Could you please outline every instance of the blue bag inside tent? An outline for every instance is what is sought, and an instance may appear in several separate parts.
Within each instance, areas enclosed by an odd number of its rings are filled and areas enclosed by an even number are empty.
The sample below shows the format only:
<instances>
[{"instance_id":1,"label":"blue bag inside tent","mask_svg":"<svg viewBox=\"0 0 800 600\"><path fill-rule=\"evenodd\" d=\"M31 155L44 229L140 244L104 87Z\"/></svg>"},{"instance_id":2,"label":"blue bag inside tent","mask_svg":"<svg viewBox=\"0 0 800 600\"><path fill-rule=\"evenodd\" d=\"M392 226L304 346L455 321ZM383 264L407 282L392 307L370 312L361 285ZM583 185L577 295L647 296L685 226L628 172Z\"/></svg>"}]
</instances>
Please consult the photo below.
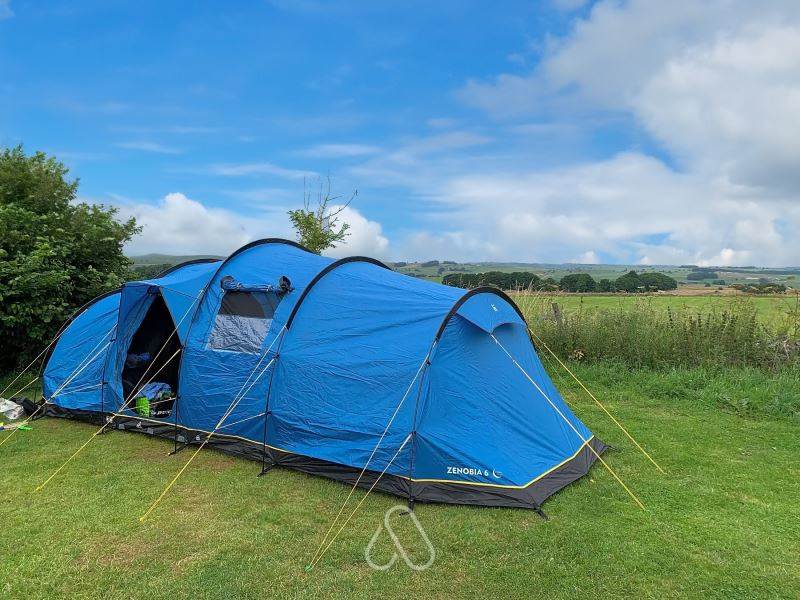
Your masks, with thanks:
<instances>
[{"instance_id":1,"label":"blue bag inside tent","mask_svg":"<svg viewBox=\"0 0 800 600\"><path fill-rule=\"evenodd\" d=\"M376 260L360 256L332 261L285 240L267 239L248 244L223 261L186 264L151 280L130 283L86 308L66 328L45 368L45 397L51 394L48 415L71 417L112 415L117 427L146 432L186 444L203 442L225 451L260 460L266 470L281 466L393 493L415 501L535 508L559 489L584 475L605 447L569 409L545 371L530 340L524 318L510 297L491 287L468 291L402 275ZM142 417L127 402L158 371L156 382L168 385L177 396L167 418ZM72 393L64 382L93 344L109 346L75 379L90 388ZM112 329L108 344L101 336Z\"/></svg>"}]
</instances>

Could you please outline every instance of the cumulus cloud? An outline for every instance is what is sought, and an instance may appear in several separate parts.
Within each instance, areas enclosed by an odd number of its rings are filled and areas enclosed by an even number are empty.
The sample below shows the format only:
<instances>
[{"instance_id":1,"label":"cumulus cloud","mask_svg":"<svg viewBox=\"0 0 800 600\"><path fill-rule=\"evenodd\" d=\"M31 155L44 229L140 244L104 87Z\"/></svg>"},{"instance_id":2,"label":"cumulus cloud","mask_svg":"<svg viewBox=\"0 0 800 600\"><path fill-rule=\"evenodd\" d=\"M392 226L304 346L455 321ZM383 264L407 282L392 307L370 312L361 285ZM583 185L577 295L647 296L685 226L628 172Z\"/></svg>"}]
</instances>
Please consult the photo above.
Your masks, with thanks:
<instances>
[{"instance_id":1,"label":"cumulus cloud","mask_svg":"<svg viewBox=\"0 0 800 600\"><path fill-rule=\"evenodd\" d=\"M121 201L116 202L122 218L134 217L143 228L142 233L131 241L125 251L129 256L155 252L171 254L211 254L226 255L253 240L268 237L278 237L294 239L294 234L284 208L253 202L247 215L223 209L210 207L181 193L175 192L168 194L156 204ZM349 233L346 242L329 252L330 256L339 257L353 255L363 255L385 258L388 254L390 241L383 235L381 224L366 218L357 210L351 207L345 207L340 214L340 219L350 225Z\"/></svg>"},{"instance_id":2,"label":"cumulus cloud","mask_svg":"<svg viewBox=\"0 0 800 600\"><path fill-rule=\"evenodd\" d=\"M383 234L381 224L367 219L358 211L349 206L342 209L339 215L341 221L349 224L348 235L344 242L324 254L338 258L355 255L383 258L387 257L389 248L389 240ZM341 206L333 206L332 211L340 210Z\"/></svg>"},{"instance_id":3,"label":"cumulus cloud","mask_svg":"<svg viewBox=\"0 0 800 600\"><path fill-rule=\"evenodd\" d=\"M597 264L601 263L600 259L596 253L592 250L588 250L577 257L569 261L576 264Z\"/></svg>"},{"instance_id":4,"label":"cumulus cloud","mask_svg":"<svg viewBox=\"0 0 800 600\"><path fill-rule=\"evenodd\" d=\"M126 253L133 255L155 252L173 254L227 254L259 236L261 232L267 231L268 220L247 217L222 209L211 208L180 193L168 193L158 204L136 203L119 205L121 217L134 217L143 228L142 233L134 238L126 249Z\"/></svg>"},{"instance_id":5,"label":"cumulus cloud","mask_svg":"<svg viewBox=\"0 0 800 600\"><path fill-rule=\"evenodd\" d=\"M458 93L461 99L526 134L516 123L536 117L551 119L555 111L590 129L598 115L619 114L638 126L670 154L667 160L633 152L591 164L550 171L519 170L454 179L440 191L440 201L451 206L467 205L469 214L480 215L481 230L505 236L522 256L546 258L548 243L581 253L596 238L593 248L621 259L649 263L695 262L699 264L800 264L800 251L794 241L800 234L800 172L796 167L800 158L800 4L790 0L771 0L755 3L744 0L673 1L631 0L624 2L601 0L563 38L550 40L540 63L528 75L500 74L487 81L469 81ZM496 211L481 211L476 193L481 194L486 206L501 207Z\"/></svg>"},{"instance_id":6,"label":"cumulus cloud","mask_svg":"<svg viewBox=\"0 0 800 600\"><path fill-rule=\"evenodd\" d=\"M710 181L699 175L675 172L659 160L639 153L623 153L607 160L551 170L469 174L447 178L431 196L435 204L428 218L428 232L412 232L399 241L396 254L409 258L438 257L457 260L523 260L539 262L560 262L572 255L577 262L596 263L600 253L618 262L657 264L800 264L800 249L784 232L800 230L800 206L790 211L784 201L764 200L758 192L723 180Z\"/></svg>"},{"instance_id":7,"label":"cumulus cloud","mask_svg":"<svg viewBox=\"0 0 800 600\"><path fill-rule=\"evenodd\" d=\"M796 116L800 108L800 27L755 25L746 28L734 37L723 37L692 52L671 59L646 82L633 100L634 109L649 131L666 145L690 167L712 173L725 173L733 180L767 186L786 183L795 189L800 182L800 123Z\"/></svg>"}]
</instances>

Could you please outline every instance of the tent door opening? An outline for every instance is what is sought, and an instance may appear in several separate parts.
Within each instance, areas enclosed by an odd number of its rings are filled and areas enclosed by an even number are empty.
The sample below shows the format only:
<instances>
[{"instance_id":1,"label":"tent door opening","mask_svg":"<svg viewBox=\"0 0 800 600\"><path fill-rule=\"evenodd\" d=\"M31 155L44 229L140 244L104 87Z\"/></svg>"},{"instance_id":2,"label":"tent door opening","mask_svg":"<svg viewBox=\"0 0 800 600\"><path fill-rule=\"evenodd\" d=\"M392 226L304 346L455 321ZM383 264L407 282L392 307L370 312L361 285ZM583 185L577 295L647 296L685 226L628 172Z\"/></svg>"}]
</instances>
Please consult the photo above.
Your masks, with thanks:
<instances>
[{"instance_id":1,"label":"tent door opening","mask_svg":"<svg viewBox=\"0 0 800 600\"><path fill-rule=\"evenodd\" d=\"M182 348L177 332L173 335L175 324L163 298L159 292L154 298L138 329L134 334L128 349L122 374L123 393L126 399L131 398L131 393L136 392L128 407L140 416L154 418L166 418L170 416L178 392L179 368L182 352Z\"/></svg>"}]
</instances>

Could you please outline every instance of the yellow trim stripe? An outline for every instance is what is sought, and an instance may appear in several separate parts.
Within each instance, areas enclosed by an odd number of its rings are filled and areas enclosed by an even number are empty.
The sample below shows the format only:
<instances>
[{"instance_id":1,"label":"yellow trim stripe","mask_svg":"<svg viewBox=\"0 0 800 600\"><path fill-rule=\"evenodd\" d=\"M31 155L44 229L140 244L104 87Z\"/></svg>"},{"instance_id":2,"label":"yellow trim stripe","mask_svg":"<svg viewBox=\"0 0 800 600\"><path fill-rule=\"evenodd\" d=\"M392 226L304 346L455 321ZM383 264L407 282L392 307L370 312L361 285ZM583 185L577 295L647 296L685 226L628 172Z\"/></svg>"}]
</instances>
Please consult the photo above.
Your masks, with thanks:
<instances>
[{"instance_id":1,"label":"yellow trim stripe","mask_svg":"<svg viewBox=\"0 0 800 600\"><path fill-rule=\"evenodd\" d=\"M521 486L486 483L440 479L411 479L411 481L418 482L454 483L486 487L513 489L524 489L570 461L577 457L584 448L590 443L594 436L589 437L574 454L546 471L525 484Z\"/></svg>"},{"instance_id":2,"label":"yellow trim stripe","mask_svg":"<svg viewBox=\"0 0 800 600\"><path fill-rule=\"evenodd\" d=\"M417 479L401 475L392 475L412 482L433 483L443 483L509 489L524 489L531 485L575 458L591 441L595 436L591 435L579 448L575 453L558 464L552 467L523 485L509 485L456 480L438 479ZM205 430L180 426L186 430L196 431L214 436L235 439L259 445L263 445L271 449L291 454L297 455L297 452L263 443L249 438L228 434L213 433ZM163 425L170 425L170 423L127 414L115 413L112 415L129 418L135 418L141 420Z\"/></svg>"}]
</instances>

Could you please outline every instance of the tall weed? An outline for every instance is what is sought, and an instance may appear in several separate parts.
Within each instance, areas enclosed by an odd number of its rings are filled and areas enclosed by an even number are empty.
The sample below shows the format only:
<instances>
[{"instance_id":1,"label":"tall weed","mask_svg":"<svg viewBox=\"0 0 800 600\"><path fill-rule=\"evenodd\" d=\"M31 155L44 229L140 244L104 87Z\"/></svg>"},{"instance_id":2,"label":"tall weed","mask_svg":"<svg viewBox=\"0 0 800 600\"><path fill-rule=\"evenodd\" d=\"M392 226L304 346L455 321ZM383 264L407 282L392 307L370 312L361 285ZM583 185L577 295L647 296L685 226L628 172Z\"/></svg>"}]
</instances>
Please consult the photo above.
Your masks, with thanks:
<instances>
[{"instance_id":1,"label":"tall weed","mask_svg":"<svg viewBox=\"0 0 800 600\"><path fill-rule=\"evenodd\" d=\"M752 301L745 297L733 297L721 307L697 308L657 308L646 298L634 298L613 308L585 307L582 302L576 309L562 310L557 296L526 293L517 293L516 298L534 332L559 356L585 362L612 360L621 362L633 368L651 368L729 366L776 369L786 365L800 365L800 311L795 307L786 311L786 317L772 323L762 322Z\"/></svg>"}]
</instances>

